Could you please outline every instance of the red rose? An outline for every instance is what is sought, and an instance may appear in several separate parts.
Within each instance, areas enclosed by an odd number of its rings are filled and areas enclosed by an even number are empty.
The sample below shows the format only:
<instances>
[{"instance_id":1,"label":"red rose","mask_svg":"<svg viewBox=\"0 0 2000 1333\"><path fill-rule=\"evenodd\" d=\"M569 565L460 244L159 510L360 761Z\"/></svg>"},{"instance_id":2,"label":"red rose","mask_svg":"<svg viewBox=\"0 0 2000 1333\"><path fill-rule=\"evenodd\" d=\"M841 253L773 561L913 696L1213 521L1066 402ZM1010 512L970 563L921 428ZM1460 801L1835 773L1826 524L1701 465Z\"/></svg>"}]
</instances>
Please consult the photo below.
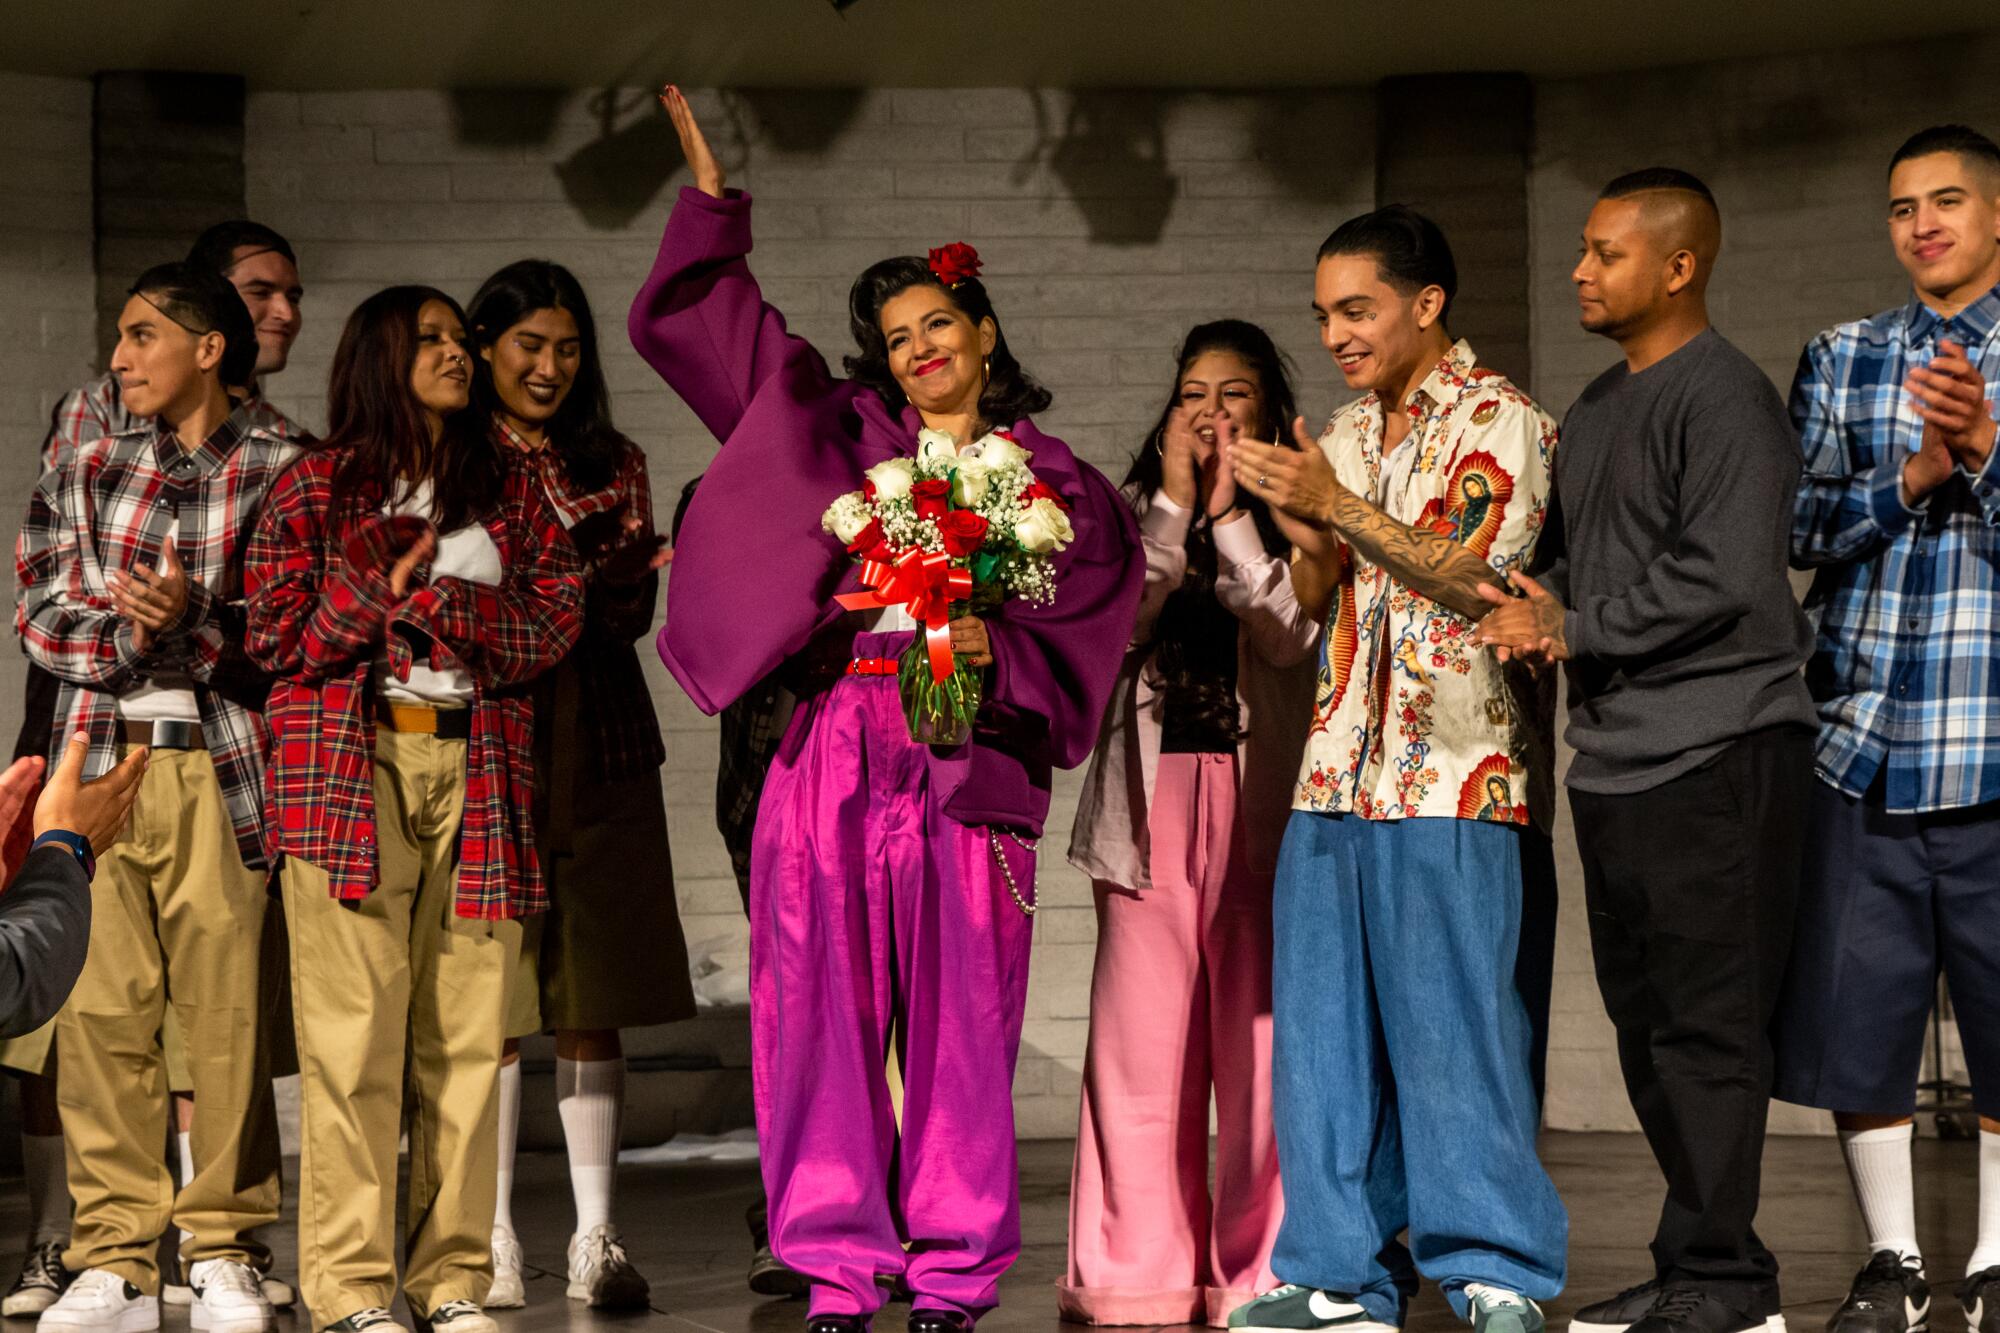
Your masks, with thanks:
<instances>
[{"instance_id":1,"label":"red rose","mask_svg":"<svg viewBox=\"0 0 2000 1333\"><path fill-rule=\"evenodd\" d=\"M876 488L872 481L864 479L864 484L861 489L865 500L871 503L876 499Z\"/></svg>"},{"instance_id":2,"label":"red rose","mask_svg":"<svg viewBox=\"0 0 2000 1333\"><path fill-rule=\"evenodd\" d=\"M1038 479L1023 491L1020 498L1023 504L1028 504L1043 497L1050 500L1066 512L1072 507L1057 491Z\"/></svg>"},{"instance_id":3,"label":"red rose","mask_svg":"<svg viewBox=\"0 0 2000 1333\"><path fill-rule=\"evenodd\" d=\"M962 242L953 242L943 247L929 249L928 264L933 274L942 285L949 288L966 279L979 277L982 265L975 248Z\"/></svg>"},{"instance_id":4,"label":"red rose","mask_svg":"<svg viewBox=\"0 0 2000 1333\"><path fill-rule=\"evenodd\" d=\"M950 483L942 478L933 478L918 482L912 486L910 494L914 510L920 519L940 519L946 514Z\"/></svg>"},{"instance_id":5,"label":"red rose","mask_svg":"<svg viewBox=\"0 0 2000 1333\"><path fill-rule=\"evenodd\" d=\"M861 554L870 551L884 541L884 532L879 518L871 517L866 525L847 545L847 550L854 554Z\"/></svg>"},{"instance_id":6,"label":"red rose","mask_svg":"<svg viewBox=\"0 0 2000 1333\"><path fill-rule=\"evenodd\" d=\"M968 556L979 548L990 524L984 516L970 510L957 510L946 514L938 523L946 552L953 556Z\"/></svg>"}]
</instances>

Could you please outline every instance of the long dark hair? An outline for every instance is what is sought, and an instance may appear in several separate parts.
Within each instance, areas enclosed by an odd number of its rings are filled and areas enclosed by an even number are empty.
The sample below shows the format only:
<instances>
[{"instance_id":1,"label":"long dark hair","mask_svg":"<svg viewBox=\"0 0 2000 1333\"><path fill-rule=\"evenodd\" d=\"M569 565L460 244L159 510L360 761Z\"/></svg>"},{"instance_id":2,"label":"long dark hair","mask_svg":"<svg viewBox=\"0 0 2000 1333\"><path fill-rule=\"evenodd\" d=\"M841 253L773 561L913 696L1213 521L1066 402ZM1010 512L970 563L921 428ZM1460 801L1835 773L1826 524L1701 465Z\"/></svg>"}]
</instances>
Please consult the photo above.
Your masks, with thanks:
<instances>
[{"instance_id":1,"label":"long dark hair","mask_svg":"<svg viewBox=\"0 0 2000 1333\"><path fill-rule=\"evenodd\" d=\"M882 307L889 299L919 285L937 288L975 324L992 318L996 332L995 345L988 358L988 380L977 407L986 426L1003 428L1048 409L1052 394L1024 371L1011 351L984 284L976 277L966 277L946 289L921 256L899 256L878 262L863 272L852 286L849 299L850 327L859 352L843 359L849 377L877 391L892 412L900 412L908 400L890 372L886 340L879 325Z\"/></svg>"},{"instance_id":2,"label":"long dark hair","mask_svg":"<svg viewBox=\"0 0 2000 1333\"><path fill-rule=\"evenodd\" d=\"M1217 558L1211 526L1203 515L1190 527L1186 543L1187 569L1182 585L1168 596L1155 624L1156 661L1169 706L1181 707L1231 737L1239 737L1239 707L1228 683L1195 665L1200 648L1220 629L1233 625L1234 619L1216 599ZM1244 320L1221 320L1195 326L1186 336L1178 352L1170 397L1123 480L1126 493L1135 498L1154 496L1162 486L1165 433L1179 402L1182 381L1197 358L1214 351L1235 355L1249 365L1260 386L1263 416L1257 437L1284 444L1297 411L1290 363L1263 329ZM1236 502L1250 517L1266 550L1275 556L1287 554L1290 545L1260 497L1239 488Z\"/></svg>"},{"instance_id":3,"label":"long dark hair","mask_svg":"<svg viewBox=\"0 0 2000 1333\"><path fill-rule=\"evenodd\" d=\"M445 418L439 439L433 445L422 406L410 386L411 374L419 348L418 317L422 307L433 300L444 304L464 323L462 308L445 293L427 286L407 285L386 288L363 301L349 316L334 356L329 384L327 433L317 448L351 450L336 472L332 483L334 511L356 502L371 508L386 501L397 482L431 482L435 525L440 532L451 532L489 514L499 504L503 487L503 470L494 465L494 448L484 421L470 407Z\"/></svg>"},{"instance_id":4,"label":"long dark hair","mask_svg":"<svg viewBox=\"0 0 2000 1333\"><path fill-rule=\"evenodd\" d=\"M549 437L571 481L583 489L601 488L614 478L624 439L612 425L609 397L601 361L594 318L581 285L567 268L546 260L524 259L503 267L481 285L470 304L468 329L476 349L492 348L506 331L541 309L566 309L577 324L580 346L579 367L570 389L548 426ZM473 402L482 419L489 419L502 408L486 357L476 357Z\"/></svg>"}]
</instances>

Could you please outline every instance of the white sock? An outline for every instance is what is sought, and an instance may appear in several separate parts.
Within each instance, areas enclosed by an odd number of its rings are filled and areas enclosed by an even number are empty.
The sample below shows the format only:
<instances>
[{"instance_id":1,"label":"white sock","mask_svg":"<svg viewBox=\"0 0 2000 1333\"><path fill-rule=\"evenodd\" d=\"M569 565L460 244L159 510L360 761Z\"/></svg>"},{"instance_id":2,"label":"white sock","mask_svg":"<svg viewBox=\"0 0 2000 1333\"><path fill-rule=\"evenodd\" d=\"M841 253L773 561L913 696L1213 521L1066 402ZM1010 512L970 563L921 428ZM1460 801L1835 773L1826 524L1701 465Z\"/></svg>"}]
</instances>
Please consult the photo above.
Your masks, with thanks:
<instances>
[{"instance_id":1,"label":"white sock","mask_svg":"<svg viewBox=\"0 0 2000 1333\"><path fill-rule=\"evenodd\" d=\"M498 1083L498 1143L494 1229L512 1233L514 1229L511 1207L511 1195L515 1172L521 1093L521 1068L519 1060L501 1065Z\"/></svg>"},{"instance_id":2,"label":"white sock","mask_svg":"<svg viewBox=\"0 0 2000 1333\"><path fill-rule=\"evenodd\" d=\"M1979 1135L1980 1145L1980 1172L1979 1216L1976 1245L1968 1263L1968 1276L2000 1264L2000 1134L1982 1130Z\"/></svg>"},{"instance_id":3,"label":"white sock","mask_svg":"<svg viewBox=\"0 0 2000 1333\"><path fill-rule=\"evenodd\" d=\"M573 1061L558 1057L556 1068L558 1108L565 1132L576 1211L578 1235L611 1221L626 1067L623 1058L598 1061Z\"/></svg>"},{"instance_id":4,"label":"white sock","mask_svg":"<svg viewBox=\"0 0 2000 1333\"><path fill-rule=\"evenodd\" d=\"M183 1130L177 1132L177 1137L180 1173L180 1184L184 1190L191 1182L195 1173L191 1144L191 1131ZM183 1252L189 1247L194 1238L192 1233L183 1227L179 1231L179 1243Z\"/></svg>"},{"instance_id":5,"label":"white sock","mask_svg":"<svg viewBox=\"0 0 2000 1333\"><path fill-rule=\"evenodd\" d=\"M24 1132L21 1136L23 1164L29 1209L29 1238L31 1245L68 1239L70 1234L71 1203L67 1189L65 1143L62 1135L32 1135Z\"/></svg>"},{"instance_id":6,"label":"white sock","mask_svg":"<svg viewBox=\"0 0 2000 1333\"><path fill-rule=\"evenodd\" d=\"M1912 1123L1877 1129L1839 1132L1841 1144L1869 1240L1870 1253L1889 1249L1906 1258L1922 1259L1915 1233L1913 1169L1911 1159Z\"/></svg>"}]
</instances>

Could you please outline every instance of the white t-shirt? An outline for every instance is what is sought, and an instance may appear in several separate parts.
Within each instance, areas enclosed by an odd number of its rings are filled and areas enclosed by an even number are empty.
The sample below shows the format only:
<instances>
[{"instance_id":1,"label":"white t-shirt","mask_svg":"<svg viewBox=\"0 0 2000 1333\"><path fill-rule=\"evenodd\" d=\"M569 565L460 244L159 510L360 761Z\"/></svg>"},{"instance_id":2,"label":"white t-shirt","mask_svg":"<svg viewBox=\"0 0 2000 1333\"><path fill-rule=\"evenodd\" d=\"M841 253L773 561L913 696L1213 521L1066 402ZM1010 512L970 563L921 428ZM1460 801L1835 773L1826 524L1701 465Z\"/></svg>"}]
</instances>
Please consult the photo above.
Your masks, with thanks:
<instances>
[{"instance_id":1,"label":"white t-shirt","mask_svg":"<svg viewBox=\"0 0 2000 1333\"><path fill-rule=\"evenodd\" d=\"M200 713L191 680L183 671L160 672L118 698L117 712L122 720L148 722L163 720L200 723ZM179 535L179 523L177 517L168 529L164 541L169 544L176 543Z\"/></svg>"},{"instance_id":2,"label":"white t-shirt","mask_svg":"<svg viewBox=\"0 0 2000 1333\"><path fill-rule=\"evenodd\" d=\"M394 701L437 708L465 707L473 701L474 687L470 674L462 669L434 670L423 660L413 659L407 681L397 680L385 651L375 659L374 682L379 695ZM431 564L431 581L447 576L496 587L504 574L499 549L483 526L475 522L440 537ZM386 515L413 515L429 519L434 518L430 483L426 480L405 497L384 507Z\"/></svg>"}]
</instances>

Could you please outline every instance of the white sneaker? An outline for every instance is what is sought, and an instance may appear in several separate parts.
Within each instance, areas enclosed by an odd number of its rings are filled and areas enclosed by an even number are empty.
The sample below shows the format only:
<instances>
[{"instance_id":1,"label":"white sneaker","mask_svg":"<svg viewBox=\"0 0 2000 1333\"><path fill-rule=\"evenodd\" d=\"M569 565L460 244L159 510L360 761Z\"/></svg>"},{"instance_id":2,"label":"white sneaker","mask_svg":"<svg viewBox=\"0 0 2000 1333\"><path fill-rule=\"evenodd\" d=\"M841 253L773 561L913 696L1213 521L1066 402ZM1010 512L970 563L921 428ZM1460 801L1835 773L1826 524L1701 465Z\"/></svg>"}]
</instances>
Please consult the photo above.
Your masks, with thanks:
<instances>
[{"instance_id":1,"label":"white sneaker","mask_svg":"<svg viewBox=\"0 0 2000 1333\"><path fill-rule=\"evenodd\" d=\"M526 1304L523 1271L524 1256L518 1239L510 1229L495 1226L491 1234L491 1252L494 1277L484 1303L485 1308L521 1308Z\"/></svg>"},{"instance_id":2,"label":"white sneaker","mask_svg":"<svg viewBox=\"0 0 2000 1333\"><path fill-rule=\"evenodd\" d=\"M275 1326L275 1314L261 1287L260 1275L248 1265L230 1259L214 1259L195 1263L190 1271L190 1285L197 1297L189 1312L190 1328L218 1333L267 1333Z\"/></svg>"},{"instance_id":3,"label":"white sneaker","mask_svg":"<svg viewBox=\"0 0 2000 1333\"><path fill-rule=\"evenodd\" d=\"M275 1309L290 1309L296 1304L297 1294L293 1286L286 1281L266 1275L261 1277L259 1285L265 1297Z\"/></svg>"},{"instance_id":4,"label":"white sneaker","mask_svg":"<svg viewBox=\"0 0 2000 1333\"><path fill-rule=\"evenodd\" d=\"M144 1294L117 1274L94 1268L77 1275L60 1298L41 1313L40 1322L51 1333L147 1333L160 1327L158 1298Z\"/></svg>"},{"instance_id":5,"label":"white sneaker","mask_svg":"<svg viewBox=\"0 0 2000 1333\"><path fill-rule=\"evenodd\" d=\"M498 1324L484 1313L476 1303L468 1300L452 1300L444 1303L432 1312L427 1320L418 1320L419 1329L428 1326L430 1333L498 1333Z\"/></svg>"},{"instance_id":6,"label":"white sneaker","mask_svg":"<svg viewBox=\"0 0 2000 1333\"><path fill-rule=\"evenodd\" d=\"M648 1305L650 1291L648 1282L629 1261L618 1232L609 1224L599 1224L586 1233L572 1236L568 1249L568 1298L586 1302L593 1308L623 1310L643 1309Z\"/></svg>"}]
</instances>

